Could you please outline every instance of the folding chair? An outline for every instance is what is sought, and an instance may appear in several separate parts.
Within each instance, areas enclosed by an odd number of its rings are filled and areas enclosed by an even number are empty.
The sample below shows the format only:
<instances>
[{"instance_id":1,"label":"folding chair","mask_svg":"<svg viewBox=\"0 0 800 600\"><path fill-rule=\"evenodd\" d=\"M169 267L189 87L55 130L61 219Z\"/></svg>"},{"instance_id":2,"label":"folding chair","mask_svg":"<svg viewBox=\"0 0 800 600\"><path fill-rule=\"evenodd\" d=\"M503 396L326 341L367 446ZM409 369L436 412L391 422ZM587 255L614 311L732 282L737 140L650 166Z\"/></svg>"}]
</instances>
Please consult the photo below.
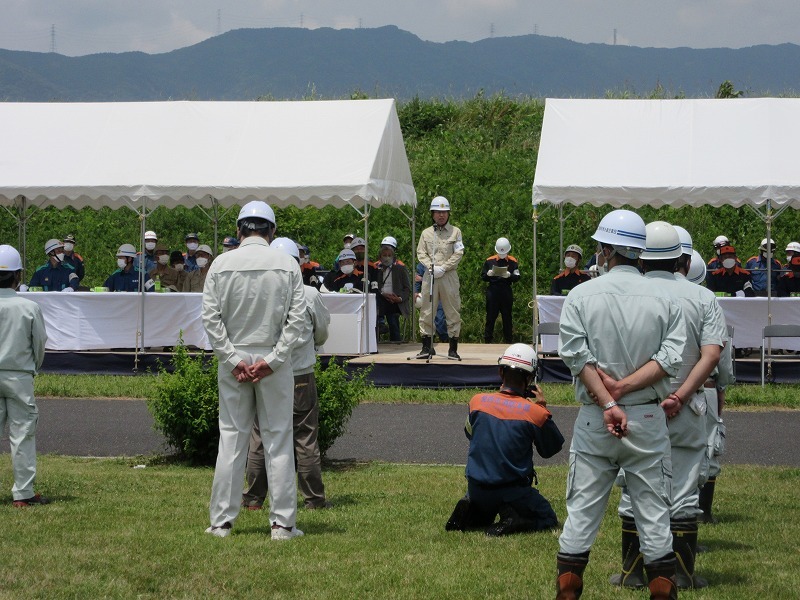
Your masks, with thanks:
<instances>
[{"instance_id":1,"label":"folding chair","mask_svg":"<svg viewBox=\"0 0 800 600\"><path fill-rule=\"evenodd\" d=\"M800 325L788 325L775 324L763 327L762 337L761 358L761 382L762 388L765 384L765 364L768 359L770 363L770 372L772 362L782 360L797 360L797 357L793 355L778 355L773 353L771 348L767 352L767 340L773 338L800 338Z\"/></svg>"},{"instance_id":2,"label":"folding chair","mask_svg":"<svg viewBox=\"0 0 800 600\"><path fill-rule=\"evenodd\" d=\"M545 322L543 323L539 323L537 328L538 334L538 344L541 345L543 335L559 335L559 329L560 327L558 322Z\"/></svg>"}]
</instances>

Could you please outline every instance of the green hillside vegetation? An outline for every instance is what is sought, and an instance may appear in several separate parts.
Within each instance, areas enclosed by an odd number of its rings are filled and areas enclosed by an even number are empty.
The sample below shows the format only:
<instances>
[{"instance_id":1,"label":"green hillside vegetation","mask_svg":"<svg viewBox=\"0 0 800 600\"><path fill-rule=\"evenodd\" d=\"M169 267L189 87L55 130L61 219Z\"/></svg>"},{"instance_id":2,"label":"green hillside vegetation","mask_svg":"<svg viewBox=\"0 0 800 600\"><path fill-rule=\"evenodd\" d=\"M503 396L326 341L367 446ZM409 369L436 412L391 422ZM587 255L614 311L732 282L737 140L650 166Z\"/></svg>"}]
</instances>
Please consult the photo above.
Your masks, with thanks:
<instances>
[{"instance_id":1,"label":"green hillside vegetation","mask_svg":"<svg viewBox=\"0 0 800 600\"><path fill-rule=\"evenodd\" d=\"M532 188L544 109L544 100L479 95L467 101L414 99L399 106L399 114L419 204L416 214L416 236L431 223L428 208L432 196L444 195L452 202L452 222L462 229L467 252L459 268L462 292L462 341L481 342L485 310L480 272L484 259L493 254L496 238L506 236L512 243L511 254L519 259L523 277L515 286L515 340L529 341L532 334L532 313L528 305L532 298ZM135 243L139 234L139 219L131 209L36 210L28 224L27 278L45 260L43 245L47 239L73 233L79 241L76 250L86 259L86 286L100 285L116 267L114 254L121 243ZM766 231L762 222L750 208L643 208L639 210L645 221L661 219L686 227L693 235L696 248L708 261L713 238L722 233L730 237L743 261L755 252ZM343 233L364 233L359 213L351 209L289 208L276 211L279 234L310 245L312 259L330 267L341 246ZM183 249L183 236L190 231L200 232L202 242L213 244L213 229L210 218L200 208L167 210L159 207L146 222L171 249ZM393 234L399 241L399 257L411 268L415 263L410 223L401 210L383 206L371 212L369 227L370 256L375 257L382 237ZM560 266L558 212L551 207L541 211L538 225L539 293L548 293L550 280ZM565 207L564 246L577 242L584 250L586 260L595 247L590 237L607 207ZM800 241L800 222L796 211L784 211L775 222L772 234L778 245L779 260L788 241ZM0 224L0 242L17 245L17 225L7 214ZM238 209L233 208L220 218L219 239L234 232Z\"/></svg>"}]
</instances>

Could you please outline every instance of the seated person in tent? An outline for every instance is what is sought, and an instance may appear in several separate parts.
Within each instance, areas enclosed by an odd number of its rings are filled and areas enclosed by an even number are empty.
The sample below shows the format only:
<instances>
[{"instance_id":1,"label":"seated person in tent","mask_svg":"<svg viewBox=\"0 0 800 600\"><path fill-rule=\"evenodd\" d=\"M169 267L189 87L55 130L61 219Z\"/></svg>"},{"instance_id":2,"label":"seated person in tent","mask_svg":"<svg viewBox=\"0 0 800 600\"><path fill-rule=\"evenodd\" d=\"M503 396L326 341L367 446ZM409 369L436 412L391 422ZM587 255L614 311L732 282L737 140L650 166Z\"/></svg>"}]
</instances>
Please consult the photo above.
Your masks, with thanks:
<instances>
[{"instance_id":1,"label":"seated person in tent","mask_svg":"<svg viewBox=\"0 0 800 600\"><path fill-rule=\"evenodd\" d=\"M550 295L565 295L572 289L581 283L589 280L590 276L580 270L580 263L582 260L583 252L580 246L573 244L566 248L564 256L564 263L565 269L551 280Z\"/></svg>"},{"instance_id":2,"label":"seated person in tent","mask_svg":"<svg viewBox=\"0 0 800 600\"><path fill-rule=\"evenodd\" d=\"M707 280L707 287L718 295L744 296L751 297L755 296L750 272L738 266L736 252L733 246L727 245L720 248L720 255L721 267L709 273Z\"/></svg>"},{"instance_id":3,"label":"seated person in tent","mask_svg":"<svg viewBox=\"0 0 800 600\"><path fill-rule=\"evenodd\" d=\"M213 259L213 254L211 248L205 244L200 244L195 254L195 262L198 268L195 270L185 274L182 283L181 291L188 293L202 293L206 277L211 263Z\"/></svg>"},{"instance_id":4,"label":"seated person in tent","mask_svg":"<svg viewBox=\"0 0 800 600\"><path fill-rule=\"evenodd\" d=\"M310 260L310 251L307 245L297 244L300 258L300 266L304 284L319 289L322 283L322 281L318 274L317 269L321 266L316 262Z\"/></svg>"},{"instance_id":5,"label":"seated person in tent","mask_svg":"<svg viewBox=\"0 0 800 600\"><path fill-rule=\"evenodd\" d=\"M494 393L482 392L472 397L464 432L470 441L466 465L467 495L458 502L445 527L447 531L485 528L488 536L499 536L528 531L539 531L558 527L557 517L549 502L533 485L538 482L533 463L533 447L544 458L552 457L562 449L564 439L547 408L543 394L534 384L537 364L536 352L530 345L518 343L510 346L498 361L502 383L499 391ZM499 522L493 522L499 513Z\"/></svg>"},{"instance_id":6,"label":"seated person in tent","mask_svg":"<svg viewBox=\"0 0 800 600\"><path fill-rule=\"evenodd\" d=\"M771 263L771 290L772 294L776 294L776 284L778 276L783 269L782 264L775 257L776 243L772 240L767 240L766 238L761 241L758 254L749 258L744 267L751 273L753 289L757 296L768 296L767 291L768 267ZM771 261L767 261L768 243L770 247Z\"/></svg>"},{"instance_id":7,"label":"seated person in tent","mask_svg":"<svg viewBox=\"0 0 800 600\"><path fill-rule=\"evenodd\" d=\"M228 252L235 249L239 247L240 241L234 236L226 236L223 241L223 246L222 253Z\"/></svg>"},{"instance_id":8,"label":"seated person in tent","mask_svg":"<svg viewBox=\"0 0 800 600\"><path fill-rule=\"evenodd\" d=\"M165 245L158 243L155 248L154 253L155 265L148 273L149 277L154 282L156 291L160 291L168 288L173 291L179 291L182 277L186 274L175 269L169 264L170 258L170 254L168 249Z\"/></svg>"},{"instance_id":9,"label":"seated person in tent","mask_svg":"<svg viewBox=\"0 0 800 600\"><path fill-rule=\"evenodd\" d=\"M337 258L338 269L330 272L325 278L320 290L322 292L360 292L362 284L363 272L356 268L356 255L351 249L343 249L339 254Z\"/></svg>"},{"instance_id":10,"label":"seated person in tent","mask_svg":"<svg viewBox=\"0 0 800 600\"><path fill-rule=\"evenodd\" d=\"M104 285L109 291L116 292L135 292L143 290L140 285L140 272L136 266L137 258L137 254L135 248L132 244L122 244L116 254L118 269L111 274L106 280ZM154 291L155 287L153 280L144 272L141 277L145 291Z\"/></svg>"},{"instance_id":11,"label":"seated person in tent","mask_svg":"<svg viewBox=\"0 0 800 600\"><path fill-rule=\"evenodd\" d=\"M791 257L789 264L790 272L784 273L778 277L777 284L777 294L779 297L800 296L800 254Z\"/></svg>"},{"instance_id":12,"label":"seated person in tent","mask_svg":"<svg viewBox=\"0 0 800 600\"><path fill-rule=\"evenodd\" d=\"M39 288L43 291L61 291L72 292L78 289L79 278L73 266L65 261L64 245L60 240L51 239L46 242L44 249L49 261L34 271L29 283L30 288Z\"/></svg>"},{"instance_id":13,"label":"seated person in tent","mask_svg":"<svg viewBox=\"0 0 800 600\"><path fill-rule=\"evenodd\" d=\"M377 271L375 266L369 262L366 256L366 243L364 239L356 236L351 242L351 250L356 254L356 269L363 271L368 268L368 277L370 281L374 281L377 275Z\"/></svg>"},{"instance_id":14,"label":"seated person in tent","mask_svg":"<svg viewBox=\"0 0 800 600\"><path fill-rule=\"evenodd\" d=\"M85 269L83 259L79 254L75 253L74 248L77 242L74 235L70 234L64 238L64 262L73 266L80 282L82 281L85 275Z\"/></svg>"}]
</instances>

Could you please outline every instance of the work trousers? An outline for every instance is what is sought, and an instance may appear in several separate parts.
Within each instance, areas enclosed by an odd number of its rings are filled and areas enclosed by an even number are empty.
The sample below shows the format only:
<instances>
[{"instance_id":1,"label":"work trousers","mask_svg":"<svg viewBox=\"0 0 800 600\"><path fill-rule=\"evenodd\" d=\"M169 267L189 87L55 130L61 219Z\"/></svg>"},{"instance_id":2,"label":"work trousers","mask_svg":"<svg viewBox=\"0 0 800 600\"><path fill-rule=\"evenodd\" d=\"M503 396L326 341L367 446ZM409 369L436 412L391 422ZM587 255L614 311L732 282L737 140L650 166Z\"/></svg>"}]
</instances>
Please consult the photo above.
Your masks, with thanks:
<instances>
[{"instance_id":1,"label":"work trousers","mask_svg":"<svg viewBox=\"0 0 800 600\"><path fill-rule=\"evenodd\" d=\"M432 316L433 310L441 302L447 324L447 330L448 336L458 338L460 334L461 322L460 313L461 309L460 286L457 272L453 270L447 272L441 277L434 280L432 302L430 295L431 273L427 271L423 277L421 290L422 304L420 309L419 324L421 335L425 337L432 337L434 332L432 328L433 324Z\"/></svg>"},{"instance_id":2,"label":"work trousers","mask_svg":"<svg viewBox=\"0 0 800 600\"><path fill-rule=\"evenodd\" d=\"M570 451L570 460L566 492L567 518L559 540L561 553L580 554L589 551L596 538L614 482L620 469L625 469L627 484L632 498L633 510L640 534L640 546L646 562L652 562L672 552L672 536L670 530L671 466L669 440L665 414L658 404L650 404L622 407L628 417L628 435L621 439L614 438L607 430L603 420L603 410L594 405L581 406L575 425Z\"/></svg>"},{"instance_id":3,"label":"work trousers","mask_svg":"<svg viewBox=\"0 0 800 600\"><path fill-rule=\"evenodd\" d=\"M667 424L669 432L672 468L672 493L670 515L673 520L694 518L703 513L699 508L699 487L704 484L708 476L707 442L705 414L700 415L692 409L692 405L705 406L705 393L695 394L676 416L668 420ZM621 516L635 518L627 485L623 489L618 512Z\"/></svg>"},{"instance_id":4,"label":"work trousers","mask_svg":"<svg viewBox=\"0 0 800 600\"><path fill-rule=\"evenodd\" d=\"M295 376L294 401L294 447L298 487L307 507L319 507L325 505L326 499L321 470L321 455L318 442L319 424L319 404L314 372ZM266 497L269 483L265 468L264 451L257 421L251 434L246 473L246 487L243 497L245 505L262 506Z\"/></svg>"},{"instance_id":5,"label":"work trousers","mask_svg":"<svg viewBox=\"0 0 800 600\"><path fill-rule=\"evenodd\" d=\"M721 466L719 458L723 453L725 445L725 428L719 413L718 397L717 390L713 388L706 388L705 391L707 404L706 425L707 433L708 437L707 441L708 445L707 454L709 463L708 478L715 477L721 472Z\"/></svg>"},{"instance_id":6,"label":"work trousers","mask_svg":"<svg viewBox=\"0 0 800 600\"><path fill-rule=\"evenodd\" d=\"M14 500L28 499L34 496L34 483L36 472L36 454L35 435L38 418L38 409L34 396L33 375L17 371L0 371L0 433L8 423L10 449L14 482L12 488L12 496ZM4 343L14 343L10 339Z\"/></svg>"},{"instance_id":7,"label":"work trousers","mask_svg":"<svg viewBox=\"0 0 800 600\"><path fill-rule=\"evenodd\" d=\"M536 488L529 486L518 486L498 488L489 488L483 487L472 480L468 480L468 496L470 500L470 521L466 527L486 527L492 524L499 513L502 519L504 507L510 507L521 517L527 521L525 530L532 531L539 531L552 528L558 525L557 517L549 502L539 492Z\"/></svg>"},{"instance_id":8,"label":"work trousers","mask_svg":"<svg viewBox=\"0 0 800 600\"><path fill-rule=\"evenodd\" d=\"M484 336L485 343L492 343L494 328L498 315L502 316L503 340L506 344L512 343L512 319L513 295L511 287L506 285L490 285L486 291L486 320Z\"/></svg>"},{"instance_id":9,"label":"work trousers","mask_svg":"<svg viewBox=\"0 0 800 600\"><path fill-rule=\"evenodd\" d=\"M211 526L221 526L227 522L233 523L240 510L247 452L255 417L259 420L261 437L266 457L266 469L270 483L270 522L287 528L295 526L297 498L294 470L292 433L293 383L291 364L287 363L257 383L238 383L226 366L220 365L218 375L220 401L219 418L220 439L210 505ZM249 365L266 355L272 350L267 348L257 350L251 349L252 354L237 352Z\"/></svg>"}]
</instances>

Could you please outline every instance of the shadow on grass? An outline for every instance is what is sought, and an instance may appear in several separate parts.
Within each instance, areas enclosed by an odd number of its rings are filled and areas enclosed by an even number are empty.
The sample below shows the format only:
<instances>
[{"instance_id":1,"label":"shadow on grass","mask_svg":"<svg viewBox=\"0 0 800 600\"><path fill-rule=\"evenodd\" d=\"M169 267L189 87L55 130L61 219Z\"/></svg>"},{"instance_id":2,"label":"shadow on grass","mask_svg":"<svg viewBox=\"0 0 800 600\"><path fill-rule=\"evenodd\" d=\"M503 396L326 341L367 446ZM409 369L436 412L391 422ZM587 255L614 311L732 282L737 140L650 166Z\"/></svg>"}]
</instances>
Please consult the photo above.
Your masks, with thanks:
<instances>
[{"instance_id":1,"label":"shadow on grass","mask_svg":"<svg viewBox=\"0 0 800 600\"><path fill-rule=\"evenodd\" d=\"M699 547L701 544L705 550L701 554L712 553L716 551L733 550L749 551L754 549L754 546L753 546L735 541L703 536L701 536L698 542Z\"/></svg>"},{"instance_id":2,"label":"shadow on grass","mask_svg":"<svg viewBox=\"0 0 800 600\"><path fill-rule=\"evenodd\" d=\"M358 461L354 459L334 459L322 458L322 464L323 470L342 472L348 472L362 470L368 467L372 463L364 461Z\"/></svg>"},{"instance_id":3,"label":"shadow on grass","mask_svg":"<svg viewBox=\"0 0 800 600\"><path fill-rule=\"evenodd\" d=\"M302 527L304 534L309 535L318 535L331 533L334 534L343 534L347 532L347 528L327 523L299 523ZM271 525L267 523L261 525L247 525L235 527L234 532L240 534L271 536Z\"/></svg>"},{"instance_id":4,"label":"shadow on grass","mask_svg":"<svg viewBox=\"0 0 800 600\"><path fill-rule=\"evenodd\" d=\"M729 586L738 586L747 584L750 580L744 572L733 568L729 570L725 570L699 569L695 570L697 575L707 580L709 584L709 589L722 585Z\"/></svg>"}]
</instances>

